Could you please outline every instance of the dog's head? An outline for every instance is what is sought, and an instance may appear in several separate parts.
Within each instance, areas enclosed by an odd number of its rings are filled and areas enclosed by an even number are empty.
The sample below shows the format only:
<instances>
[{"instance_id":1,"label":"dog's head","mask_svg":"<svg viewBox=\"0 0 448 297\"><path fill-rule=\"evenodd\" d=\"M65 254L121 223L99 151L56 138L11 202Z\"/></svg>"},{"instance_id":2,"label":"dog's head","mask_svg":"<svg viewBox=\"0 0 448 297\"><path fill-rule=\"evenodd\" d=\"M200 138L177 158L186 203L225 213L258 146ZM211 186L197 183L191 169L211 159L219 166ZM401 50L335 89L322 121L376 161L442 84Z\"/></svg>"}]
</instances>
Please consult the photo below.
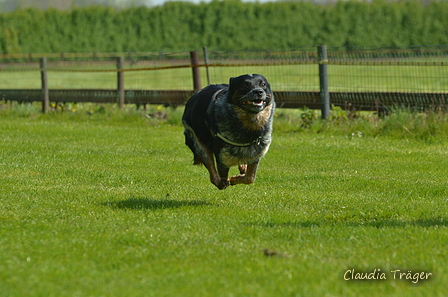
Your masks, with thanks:
<instances>
[{"instance_id":1,"label":"dog's head","mask_svg":"<svg viewBox=\"0 0 448 297\"><path fill-rule=\"evenodd\" d=\"M230 78L229 95L229 102L241 108L246 111L253 113L257 113L263 110L273 102L274 98L273 94L270 88L270 85L263 75L255 74L251 75L248 74Z\"/></svg>"}]
</instances>

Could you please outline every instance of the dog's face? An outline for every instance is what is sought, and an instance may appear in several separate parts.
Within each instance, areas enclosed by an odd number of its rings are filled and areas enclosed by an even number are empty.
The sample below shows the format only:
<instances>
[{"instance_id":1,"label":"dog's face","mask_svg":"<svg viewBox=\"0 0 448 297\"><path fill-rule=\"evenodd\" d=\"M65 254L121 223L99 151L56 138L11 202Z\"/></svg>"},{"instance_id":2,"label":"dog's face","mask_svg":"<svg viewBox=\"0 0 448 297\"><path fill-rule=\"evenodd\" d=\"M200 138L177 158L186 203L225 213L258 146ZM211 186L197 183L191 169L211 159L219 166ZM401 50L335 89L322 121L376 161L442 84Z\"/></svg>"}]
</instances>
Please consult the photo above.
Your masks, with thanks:
<instances>
[{"instance_id":1,"label":"dog's face","mask_svg":"<svg viewBox=\"0 0 448 297\"><path fill-rule=\"evenodd\" d=\"M270 88L270 85L264 76L257 74L253 74L251 75L248 74L230 78L229 95L230 102L246 111L253 113L257 113L263 110L272 103L273 98L273 94Z\"/></svg>"}]
</instances>

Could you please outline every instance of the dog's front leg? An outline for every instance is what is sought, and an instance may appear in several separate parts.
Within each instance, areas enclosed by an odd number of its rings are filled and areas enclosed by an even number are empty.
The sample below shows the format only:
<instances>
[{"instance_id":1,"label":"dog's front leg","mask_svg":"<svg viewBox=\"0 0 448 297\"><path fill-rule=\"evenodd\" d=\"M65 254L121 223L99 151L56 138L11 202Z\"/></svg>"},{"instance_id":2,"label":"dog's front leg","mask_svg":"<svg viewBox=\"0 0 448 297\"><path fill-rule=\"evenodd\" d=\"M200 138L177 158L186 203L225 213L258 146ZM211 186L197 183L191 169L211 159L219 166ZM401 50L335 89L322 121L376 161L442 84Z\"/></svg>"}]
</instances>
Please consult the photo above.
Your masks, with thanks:
<instances>
[{"instance_id":1,"label":"dog's front leg","mask_svg":"<svg viewBox=\"0 0 448 297\"><path fill-rule=\"evenodd\" d=\"M223 187L224 188L220 188L218 185L218 188L223 189L225 189L230 184L228 179L228 175L229 171L230 168L225 165L217 159L217 166L220 179L220 183Z\"/></svg>"},{"instance_id":2,"label":"dog's front leg","mask_svg":"<svg viewBox=\"0 0 448 297\"><path fill-rule=\"evenodd\" d=\"M207 150L207 156L204 158L202 160L210 175L210 180L217 188L221 190L226 188L229 184L228 177L228 173L229 169L227 167L227 172L224 166L223 168L223 164L218 161L218 170L216 169L214 160L213 155L210 151Z\"/></svg>"},{"instance_id":3,"label":"dog's front leg","mask_svg":"<svg viewBox=\"0 0 448 297\"><path fill-rule=\"evenodd\" d=\"M205 148L204 153L201 158L204 164L208 171L210 175L210 180L218 189L223 190L229 186L229 182L227 179L227 177L229 169L227 169L227 173L225 172L225 168L221 168L219 161L218 164L218 169L220 170L216 170L215 161L213 155L213 154L209 149Z\"/></svg>"},{"instance_id":4,"label":"dog's front leg","mask_svg":"<svg viewBox=\"0 0 448 297\"><path fill-rule=\"evenodd\" d=\"M258 160L248 165L247 165L245 174L241 174L234 176L230 178L230 183L231 185L242 184L250 184L254 182L256 178L256 173L258 166L259 162ZM240 166L240 172L244 172L244 166Z\"/></svg>"}]
</instances>

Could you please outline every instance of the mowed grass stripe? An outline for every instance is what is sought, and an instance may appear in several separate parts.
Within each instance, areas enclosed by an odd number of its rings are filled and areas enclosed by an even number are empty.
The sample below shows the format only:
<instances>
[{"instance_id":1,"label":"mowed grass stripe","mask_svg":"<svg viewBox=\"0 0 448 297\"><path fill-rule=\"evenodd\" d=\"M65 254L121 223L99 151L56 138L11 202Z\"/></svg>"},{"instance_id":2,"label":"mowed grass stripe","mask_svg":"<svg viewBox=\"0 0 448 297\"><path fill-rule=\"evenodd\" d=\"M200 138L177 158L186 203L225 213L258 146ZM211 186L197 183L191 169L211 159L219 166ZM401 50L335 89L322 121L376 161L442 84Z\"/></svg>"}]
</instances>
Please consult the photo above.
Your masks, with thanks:
<instances>
[{"instance_id":1,"label":"mowed grass stripe","mask_svg":"<svg viewBox=\"0 0 448 297\"><path fill-rule=\"evenodd\" d=\"M448 271L446 248L448 234L446 217L448 186L446 174L448 152L445 142L431 142L389 137L349 137L340 135L275 131L271 150L261 162L257 182L250 186L236 186L220 192L213 187L204 168L191 165L192 155L183 143L182 127L178 125L157 124L142 117L125 118L105 113L91 118L52 114L36 118L0 117L0 185L2 192L0 202L0 284L2 296L124 296L227 296L358 296L367 294L371 296L445 296L448 292L446 286ZM366 282L344 281L343 272L353 269L370 272L377 268L387 272L387 280ZM408 280L394 280L390 270L430 271L435 277L416 285ZM288 257L265 257L263 248L274 249Z\"/></svg>"}]
</instances>

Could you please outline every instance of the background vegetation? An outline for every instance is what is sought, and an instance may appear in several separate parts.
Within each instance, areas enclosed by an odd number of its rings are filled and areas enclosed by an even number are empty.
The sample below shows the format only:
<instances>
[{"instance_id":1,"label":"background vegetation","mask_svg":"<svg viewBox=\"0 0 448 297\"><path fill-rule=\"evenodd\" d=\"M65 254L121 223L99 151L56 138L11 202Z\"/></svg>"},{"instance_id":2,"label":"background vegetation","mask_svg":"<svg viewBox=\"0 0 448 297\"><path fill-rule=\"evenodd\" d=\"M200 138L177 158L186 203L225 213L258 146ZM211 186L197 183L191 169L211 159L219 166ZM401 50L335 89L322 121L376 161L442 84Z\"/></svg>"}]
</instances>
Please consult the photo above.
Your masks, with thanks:
<instances>
[{"instance_id":1,"label":"background vegetation","mask_svg":"<svg viewBox=\"0 0 448 297\"><path fill-rule=\"evenodd\" d=\"M448 1L393 1L375 0L373 1L339 1L335 3L323 5L306 2L291 1L266 3L245 3L238 1L216 1L198 4L183 2L170 2L158 7L136 7L119 10L109 7L74 8L70 10L41 10L33 9L19 10L0 14L0 51L4 53L57 52L175 51L197 49L207 45L210 49L248 49L261 48L282 49L323 44L331 46L399 46L448 44Z\"/></svg>"}]
</instances>

